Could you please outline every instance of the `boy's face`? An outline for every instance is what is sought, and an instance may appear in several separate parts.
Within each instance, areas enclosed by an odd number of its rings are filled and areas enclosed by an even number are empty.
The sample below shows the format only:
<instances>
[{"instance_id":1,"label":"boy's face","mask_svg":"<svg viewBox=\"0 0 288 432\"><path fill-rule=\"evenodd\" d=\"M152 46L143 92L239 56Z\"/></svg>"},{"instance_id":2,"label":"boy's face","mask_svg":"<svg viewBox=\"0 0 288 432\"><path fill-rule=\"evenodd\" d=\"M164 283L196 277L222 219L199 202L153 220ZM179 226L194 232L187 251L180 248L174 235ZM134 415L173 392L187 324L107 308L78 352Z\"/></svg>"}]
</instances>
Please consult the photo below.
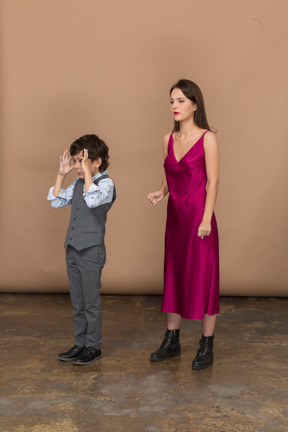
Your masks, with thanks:
<instances>
[{"instance_id":1,"label":"boy's face","mask_svg":"<svg viewBox=\"0 0 288 432\"><path fill-rule=\"evenodd\" d=\"M82 151L77 154L73 156L72 157L72 164L74 168L77 172L77 175L81 178L85 179L85 175L83 171L82 163L83 157L83 151ZM87 162L92 176L93 176L99 173L99 166L100 168L102 162L100 157L94 161L92 163L90 159L87 160Z\"/></svg>"}]
</instances>

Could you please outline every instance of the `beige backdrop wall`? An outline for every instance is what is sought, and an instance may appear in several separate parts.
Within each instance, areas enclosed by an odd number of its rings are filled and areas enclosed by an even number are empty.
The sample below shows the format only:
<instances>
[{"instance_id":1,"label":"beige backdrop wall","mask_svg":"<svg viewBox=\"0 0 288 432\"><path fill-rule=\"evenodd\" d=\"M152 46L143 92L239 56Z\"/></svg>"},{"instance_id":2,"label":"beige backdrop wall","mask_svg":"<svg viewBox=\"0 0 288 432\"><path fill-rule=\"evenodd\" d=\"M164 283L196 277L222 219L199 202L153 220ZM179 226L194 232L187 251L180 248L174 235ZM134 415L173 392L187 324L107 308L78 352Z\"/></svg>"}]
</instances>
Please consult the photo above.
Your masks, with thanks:
<instances>
[{"instance_id":1,"label":"beige backdrop wall","mask_svg":"<svg viewBox=\"0 0 288 432\"><path fill-rule=\"evenodd\" d=\"M52 210L46 199L49 187L53 184L58 166L58 157L73 140L86 133L97 133L109 144L111 155L110 173L117 185L118 199L109 216L107 235L108 261L103 274L103 293L160 293L162 289L163 243L166 208L166 202L153 208L146 199L148 192L158 189L162 175L162 137L173 127L169 107L169 88L178 79L184 77L196 81L203 90L209 122L216 129L221 151L221 186L216 210L221 238L221 294L226 295L288 295L287 233L288 205L287 144L288 4L286 0L244 0L237 2L229 0L183 0L179 3L169 0L1 0L1 7L1 184L1 222L0 287L1 291L32 292L64 292L68 290L63 245L70 209Z\"/></svg>"}]
</instances>

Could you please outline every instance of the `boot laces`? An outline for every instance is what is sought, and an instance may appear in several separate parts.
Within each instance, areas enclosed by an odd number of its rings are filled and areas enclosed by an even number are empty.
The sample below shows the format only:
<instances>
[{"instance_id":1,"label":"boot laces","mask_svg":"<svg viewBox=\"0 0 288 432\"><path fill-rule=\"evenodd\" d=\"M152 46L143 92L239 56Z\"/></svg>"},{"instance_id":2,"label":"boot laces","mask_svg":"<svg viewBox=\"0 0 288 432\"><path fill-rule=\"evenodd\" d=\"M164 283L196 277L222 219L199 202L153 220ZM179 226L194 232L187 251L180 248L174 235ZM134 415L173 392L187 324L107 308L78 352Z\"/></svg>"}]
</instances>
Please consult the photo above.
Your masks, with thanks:
<instances>
[{"instance_id":1,"label":"boot laces","mask_svg":"<svg viewBox=\"0 0 288 432\"><path fill-rule=\"evenodd\" d=\"M197 353L198 354L202 355L206 355L211 349L210 342L209 344L209 339L203 339L205 340L200 340L199 347Z\"/></svg>"},{"instance_id":2,"label":"boot laces","mask_svg":"<svg viewBox=\"0 0 288 432\"><path fill-rule=\"evenodd\" d=\"M160 348L168 348L171 343L171 342L173 338L173 336L171 332L166 331L161 337L161 339L163 338Z\"/></svg>"}]
</instances>

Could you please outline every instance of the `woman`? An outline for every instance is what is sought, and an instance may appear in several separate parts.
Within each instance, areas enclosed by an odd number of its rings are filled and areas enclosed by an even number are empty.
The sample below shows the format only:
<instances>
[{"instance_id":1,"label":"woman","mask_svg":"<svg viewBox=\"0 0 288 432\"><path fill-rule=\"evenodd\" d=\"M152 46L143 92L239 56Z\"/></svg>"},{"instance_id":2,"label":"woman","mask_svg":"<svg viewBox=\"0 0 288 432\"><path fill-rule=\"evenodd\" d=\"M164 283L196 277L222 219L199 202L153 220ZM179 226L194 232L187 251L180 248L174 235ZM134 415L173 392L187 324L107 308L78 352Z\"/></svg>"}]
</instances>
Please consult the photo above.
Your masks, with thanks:
<instances>
[{"instance_id":1,"label":"woman","mask_svg":"<svg viewBox=\"0 0 288 432\"><path fill-rule=\"evenodd\" d=\"M200 88L193 82L182 78L170 89L170 98L171 108L174 119L174 130L164 137L164 164L165 174L160 190L149 194L148 198L153 205L159 203L169 191L165 240L164 286L162 311L167 312L167 329L160 348L151 354L151 361L162 361L180 355L181 351L179 337L181 319L202 319L202 335L197 353L192 363L192 368L199 370L210 366L213 361L213 341L216 316L219 312L219 251L217 226L214 212L219 180L219 158L217 141L207 122L203 98Z\"/></svg>"}]
</instances>

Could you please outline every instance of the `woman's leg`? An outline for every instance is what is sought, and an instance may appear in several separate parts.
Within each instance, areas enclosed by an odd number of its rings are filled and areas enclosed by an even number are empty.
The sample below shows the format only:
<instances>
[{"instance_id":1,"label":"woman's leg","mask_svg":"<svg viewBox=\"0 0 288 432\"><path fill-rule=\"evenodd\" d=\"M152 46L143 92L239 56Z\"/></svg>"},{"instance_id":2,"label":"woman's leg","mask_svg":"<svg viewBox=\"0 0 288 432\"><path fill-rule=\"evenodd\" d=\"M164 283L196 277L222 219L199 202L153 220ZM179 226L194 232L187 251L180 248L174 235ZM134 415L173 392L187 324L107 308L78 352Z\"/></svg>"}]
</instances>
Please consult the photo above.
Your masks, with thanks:
<instances>
[{"instance_id":1,"label":"woman's leg","mask_svg":"<svg viewBox=\"0 0 288 432\"><path fill-rule=\"evenodd\" d=\"M179 329L180 327L181 316L175 313L167 313L167 329L170 330Z\"/></svg>"},{"instance_id":2,"label":"woman's leg","mask_svg":"<svg viewBox=\"0 0 288 432\"><path fill-rule=\"evenodd\" d=\"M203 336L208 337L213 335L214 333L215 326L216 320L216 315L210 316L211 315L206 315L205 315L203 320L202 318L202 332Z\"/></svg>"}]
</instances>

